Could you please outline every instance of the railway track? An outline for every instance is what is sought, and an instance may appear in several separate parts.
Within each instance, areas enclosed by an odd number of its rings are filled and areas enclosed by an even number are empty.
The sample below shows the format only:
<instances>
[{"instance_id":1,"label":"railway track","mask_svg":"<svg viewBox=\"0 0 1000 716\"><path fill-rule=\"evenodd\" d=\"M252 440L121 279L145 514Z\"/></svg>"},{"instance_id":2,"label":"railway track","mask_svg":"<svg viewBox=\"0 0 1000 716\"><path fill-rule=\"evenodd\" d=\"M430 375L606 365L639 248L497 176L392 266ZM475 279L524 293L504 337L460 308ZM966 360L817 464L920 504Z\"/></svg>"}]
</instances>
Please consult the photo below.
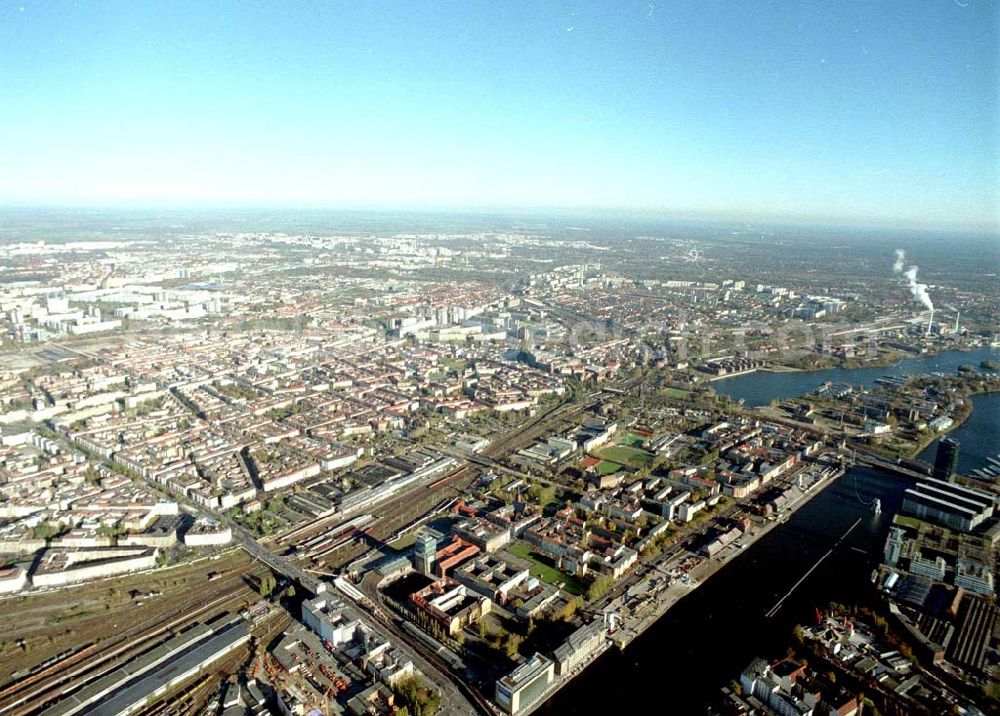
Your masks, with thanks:
<instances>
[{"instance_id":1,"label":"railway track","mask_svg":"<svg viewBox=\"0 0 1000 716\"><path fill-rule=\"evenodd\" d=\"M0 689L0 716L25 716L103 676L147 649L159 637L211 610L228 604L246 589L240 574L234 574L215 585L192 595L180 606L129 629L112 639L82 646L41 669ZM448 489L460 494L479 469L467 463L427 485L416 487L392 498L373 510L377 517L370 534L377 539L383 539L420 515L414 513L415 504L425 511L429 508L420 497ZM486 449L483 455L497 461L529 444L554 424L568 420L597 404L594 399L600 393L595 393L578 403L564 403L537 416ZM150 713L196 713L205 703L200 696L216 678L204 677L188 689L183 702L173 704L183 709L179 711L166 702L150 709ZM329 522L338 518L331 516L295 529L274 541L280 546L290 546L311 538Z\"/></svg>"},{"instance_id":2,"label":"railway track","mask_svg":"<svg viewBox=\"0 0 1000 716\"><path fill-rule=\"evenodd\" d=\"M247 668L254 659L254 650L248 645L233 652L214 664L204 673L195 678L195 681L179 690L170 691L162 695L159 700L148 705L140 711L141 716L202 716L207 712L206 707L214 695L219 693L222 683L231 675ZM287 628L293 620L286 612L279 617L271 620L270 626L257 636L260 643L268 643Z\"/></svg>"},{"instance_id":3,"label":"railway track","mask_svg":"<svg viewBox=\"0 0 1000 716\"><path fill-rule=\"evenodd\" d=\"M242 648L237 650L212 666L210 670L196 677L193 682L179 691L172 691L163 695L159 701L145 707L139 713L143 716L199 716L206 713L206 707L214 694L218 693L220 684L229 674L237 672L247 662L249 655L248 649Z\"/></svg>"},{"instance_id":4,"label":"railway track","mask_svg":"<svg viewBox=\"0 0 1000 716\"><path fill-rule=\"evenodd\" d=\"M74 652L24 679L14 682L0 691L0 715L27 716L54 700L69 694L113 670L148 647L151 641L205 613L233 601L241 592L248 589L243 583L241 574L235 573L206 593L202 591L191 597L199 601L193 608L189 602L127 630L112 640L91 645Z\"/></svg>"},{"instance_id":5,"label":"railway track","mask_svg":"<svg viewBox=\"0 0 1000 716\"><path fill-rule=\"evenodd\" d=\"M431 498L428 494L447 489L456 496L461 495L467 485L481 469L482 465L466 464L424 486L417 486L390 498L370 511L375 518L366 532L375 539L385 540L416 519L424 515L441 496L436 494ZM599 403L600 391L586 395L587 400L577 403L565 403L554 407L532 419L482 452L483 457L490 461L496 461L531 443L541 434L552 429L553 425L572 420L576 415L592 408ZM275 542L288 549L297 548L337 528L321 528L337 517L329 516L308 524L303 525L277 538ZM326 569L337 569L365 552L367 546L355 540L344 543L313 561Z\"/></svg>"},{"instance_id":6,"label":"railway track","mask_svg":"<svg viewBox=\"0 0 1000 716\"><path fill-rule=\"evenodd\" d=\"M599 401L595 400L601 392L594 392L587 395L588 400L578 403L566 403L556 406L533 418L484 450L482 455L494 460L501 459L508 454L529 444L543 431L548 429L553 421L569 419L574 415L594 407ZM383 515L395 513L397 507L412 504L415 495L428 491L434 491L465 479L470 479L476 474L477 468L467 464L425 485L412 487L376 506L370 511ZM299 545L319 535L329 524L343 519L343 515L336 514L325 516L298 526L272 539L275 544L285 548ZM265 537L262 542L272 541Z\"/></svg>"}]
</instances>

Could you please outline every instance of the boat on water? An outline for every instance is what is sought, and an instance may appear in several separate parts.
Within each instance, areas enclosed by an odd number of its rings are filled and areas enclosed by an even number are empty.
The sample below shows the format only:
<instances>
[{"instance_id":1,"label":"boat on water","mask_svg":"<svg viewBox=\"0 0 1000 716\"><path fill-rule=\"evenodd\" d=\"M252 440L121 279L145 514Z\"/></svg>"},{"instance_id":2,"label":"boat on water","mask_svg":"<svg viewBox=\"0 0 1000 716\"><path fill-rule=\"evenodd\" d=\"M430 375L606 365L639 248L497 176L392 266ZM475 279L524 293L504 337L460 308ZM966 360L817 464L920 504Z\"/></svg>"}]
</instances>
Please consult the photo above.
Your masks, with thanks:
<instances>
[{"instance_id":1,"label":"boat on water","mask_svg":"<svg viewBox=\"0 0 1000 716\"><path fill-rule=\"evenodd\" d=\"M882 510L881 507L881 503L880 499L876 498L872 504L872 513L877 516L881 514Z\"/></svg>"}]
</instances>

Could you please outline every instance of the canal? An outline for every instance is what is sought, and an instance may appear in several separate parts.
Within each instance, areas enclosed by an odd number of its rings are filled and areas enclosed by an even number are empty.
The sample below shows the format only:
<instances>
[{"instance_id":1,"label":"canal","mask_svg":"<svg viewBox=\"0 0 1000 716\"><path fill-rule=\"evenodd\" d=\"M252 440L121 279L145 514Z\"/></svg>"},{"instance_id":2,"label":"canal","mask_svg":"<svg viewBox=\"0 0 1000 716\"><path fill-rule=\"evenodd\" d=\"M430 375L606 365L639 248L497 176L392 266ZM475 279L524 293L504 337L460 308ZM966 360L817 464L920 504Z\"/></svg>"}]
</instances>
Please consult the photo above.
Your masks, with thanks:
<instances>
[{"instance_id":1,"label":"canal","mask_svg":"<svg viewBox=\"0 0 1000 716\"><path fill-rule=\"evenodd\" d=\"M869 576L879 562L893 513L899 508L908 480L877 470L856 466L797 511L786 524L778 527L677 604L623 652L609 650L536 712L547 715L611 713L702 713L719 700L721 687L732 681L755 656L777 658L793 643L793 626L813 622L815 610L833 602L869 606L876 597ZM870 381L881 375L927 372L952 372L963 363L975 363L993 355L988 351L912 359L892 367L803 374L754 374L721 381L753 405L771 401L752 381L770 384L792 379L796 388L777 391L783 397L810 391L825 380ZM977 396L972 417L953 433L971 461L1000 452L997 430L1000 395ZM860 517L861 522L821 565L806 578L771 617L765 616ZM884 514L874 517L867 506L875 497L881 500Z\"/></svg>"}]
</instances>

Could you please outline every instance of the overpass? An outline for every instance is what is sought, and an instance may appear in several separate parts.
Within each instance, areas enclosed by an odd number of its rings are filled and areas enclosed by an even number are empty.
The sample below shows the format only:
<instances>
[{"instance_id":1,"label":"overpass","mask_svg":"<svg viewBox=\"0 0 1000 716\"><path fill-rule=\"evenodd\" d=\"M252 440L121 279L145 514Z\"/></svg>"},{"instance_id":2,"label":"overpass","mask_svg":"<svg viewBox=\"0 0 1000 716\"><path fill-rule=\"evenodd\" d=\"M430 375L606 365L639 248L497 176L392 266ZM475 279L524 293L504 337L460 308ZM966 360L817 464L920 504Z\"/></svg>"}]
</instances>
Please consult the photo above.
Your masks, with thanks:
<instances>
[{"instance_id":1,"label":"overpass","mask_svg":"<svg viewBox=\"0 0 1000 716\"><path fill-rule=\"evenodd\" d=\"M249 530L225 517L225 522L230 528L234 537L247 553L264 563L274 571L297 583L313 594L317 594L320 582L317 577L308 573L292 560L277 554L260 544Z\"/></svg>"}]
</instances>

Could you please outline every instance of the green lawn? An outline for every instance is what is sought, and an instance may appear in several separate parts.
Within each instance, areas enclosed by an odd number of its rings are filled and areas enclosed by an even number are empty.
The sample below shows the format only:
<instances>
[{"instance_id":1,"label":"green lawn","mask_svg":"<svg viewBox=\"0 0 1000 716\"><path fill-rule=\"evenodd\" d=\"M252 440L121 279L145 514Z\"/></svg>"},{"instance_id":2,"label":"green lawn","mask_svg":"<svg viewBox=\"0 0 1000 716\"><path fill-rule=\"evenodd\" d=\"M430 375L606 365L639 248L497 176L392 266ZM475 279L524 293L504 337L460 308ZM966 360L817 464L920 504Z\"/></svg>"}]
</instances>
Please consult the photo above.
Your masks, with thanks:
<instances>
[{"instance_id":1,"label":"green lawn","mask_svg":"<svg viewBox=\"0 0 1000 716\"><path fill-rule=\"evenodd\" d=\"M415 541L418 530L412 530L395 541L388 545L399 552L413 545Z\"/></svg>"},{"instance_id":2,"label":"green lawn","mask_svg":"<svg viewBox=\"0 0 1000 716\"><path fill-rule=\"evenodd\" d=\"M900 515L902 514L896 514L893 519L893 523L901 527L912 528L910 529L918 530L923 523L922 521L915 517Z\"/></svg>"},{"instance_id":3,"label":"green lawn","mask_svg":"<svg viewBox=\"0 0 1000 716\"><path fill-rule=\"evenodd\" d=\"M620 470L622 466L620 464L606 460L602 460L593 467L597 475L601 476L614 474Z\"/></svg>"},{"instance_id":4,"label":"green lawn","mask_svg":"<svg viewBox=\"0 0 1000 716\"><path fill-rule=\"evenodd\" d=\"M534 551L531 546L523 542L513 542L506 547L506 551L513 555L532 563L530 573L545 582L555 585L563 583L563 589L568 593L575 595L582 595L584 591L583 586L575 576L564 573L553 566L551 558Z\"/></svg>"},{"instance_id":5,"label":"green lawn","mask_svg":"<svg viewBox=\"0 0 1000 716\"><path fill-rule=\"evenodd\" d=\"M643 450L622 446L613 446L600 452L599 456L606 460L629 465L633 467L644 467L649 465L653 459L652 455Z\"/></svg>"},{"instance_id":6,"label":"green lawn","mask_svg":"<svg viewBox=\"0 0 1000 716\"><path fill-rule=\"evenodd\" d=\"M461 370L466 367L467 363L466 361L448 356L441 358L440 363L443 367L449 370Z\"/></svg>"},{"instance_id":7,"label":"green lawn","mask_svg":"<svg viewBox=\"0 0 1000 716\"><path fill-rule=\"evenodd\" d=\"M663 391L665 397L675 399L683 399L687 398L691 394L687 391L675 388L668 388Z\"/></svg>"},{"instance_id":8,"label":"green lawn","mask_svg":"<svg viewBox=\"0 0 1000 716\"><path fill-rule=\"evenodd\" d=\"M619 441L619 444L628 447L641 447L644 441L643 437L631 432L626 432Z\"/></svg>"}]
</instances>

